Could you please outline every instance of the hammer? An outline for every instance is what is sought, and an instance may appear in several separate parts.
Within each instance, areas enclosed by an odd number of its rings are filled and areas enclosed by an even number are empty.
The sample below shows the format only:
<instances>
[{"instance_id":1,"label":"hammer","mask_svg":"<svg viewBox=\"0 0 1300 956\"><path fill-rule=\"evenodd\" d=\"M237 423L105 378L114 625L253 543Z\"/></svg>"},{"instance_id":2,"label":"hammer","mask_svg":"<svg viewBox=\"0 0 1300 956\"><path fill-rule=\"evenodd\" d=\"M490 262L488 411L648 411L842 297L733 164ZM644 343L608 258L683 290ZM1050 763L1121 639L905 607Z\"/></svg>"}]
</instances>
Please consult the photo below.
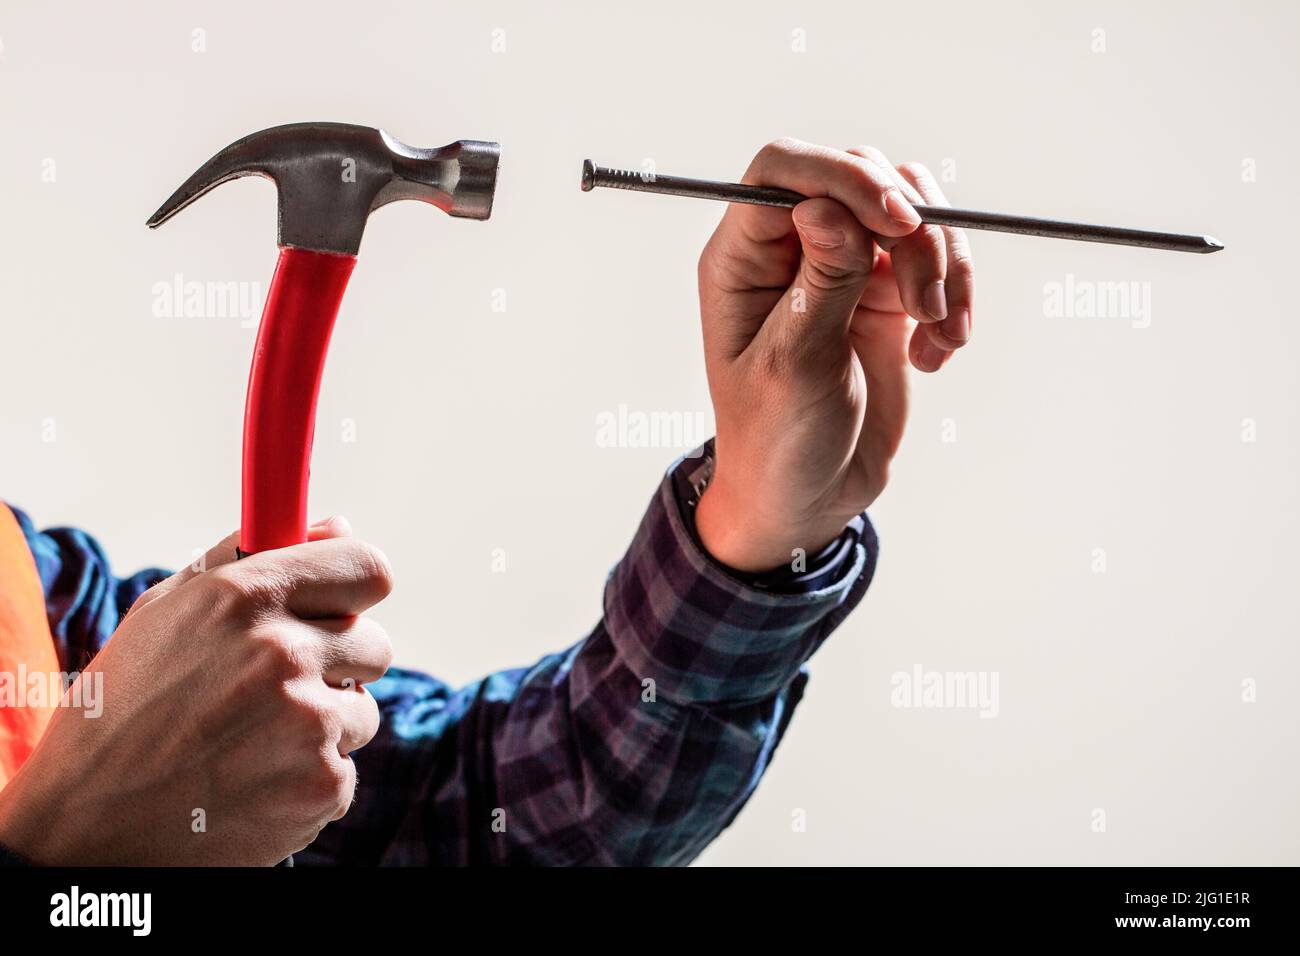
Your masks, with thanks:
<instances>
[{"instance_id":1,"label":"hammer","mask_svg":"<svg viewBox=\"0 0 1300 956\"><path fill-rule=\"evenodd\" d=\"M279 256L262 314L249 378L243 434L241 556L307 541L307 495L317 399L331 332L359 247L368 216L379 207L398 200L418 200L432 204L452 216L482 220L490 218L500 153L498 143L466 140L431 149L408 147L385 131L357 125L312 122L286 125L258 131L225 147L194 172L146 222L153 229L221 183L247 175L265 176L277 185Z\"/></svg>"}]
</instances>

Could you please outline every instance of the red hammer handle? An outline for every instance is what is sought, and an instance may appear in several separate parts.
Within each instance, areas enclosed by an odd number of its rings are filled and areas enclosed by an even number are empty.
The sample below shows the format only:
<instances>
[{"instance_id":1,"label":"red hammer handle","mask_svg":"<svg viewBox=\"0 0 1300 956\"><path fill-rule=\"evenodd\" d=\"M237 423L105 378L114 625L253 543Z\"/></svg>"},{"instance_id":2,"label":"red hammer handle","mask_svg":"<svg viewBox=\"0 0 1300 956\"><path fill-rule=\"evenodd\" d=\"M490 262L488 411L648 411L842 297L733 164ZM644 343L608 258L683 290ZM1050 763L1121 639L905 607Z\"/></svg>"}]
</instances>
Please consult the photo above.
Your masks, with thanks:
<instances>
[{"instance_id":1,"label":"red hammer handle","mask_svg":"<svg viewBox=\"0 0 1300 956\"><path fill-rule=\"evenodd\" d=\"M285 246L281 249L260 322L247 393L243 445L241 552L251 554L307 541L307 496L318 393L333 325L356 259L353 255L319 252Z\"/></svg>"}]
</instances>

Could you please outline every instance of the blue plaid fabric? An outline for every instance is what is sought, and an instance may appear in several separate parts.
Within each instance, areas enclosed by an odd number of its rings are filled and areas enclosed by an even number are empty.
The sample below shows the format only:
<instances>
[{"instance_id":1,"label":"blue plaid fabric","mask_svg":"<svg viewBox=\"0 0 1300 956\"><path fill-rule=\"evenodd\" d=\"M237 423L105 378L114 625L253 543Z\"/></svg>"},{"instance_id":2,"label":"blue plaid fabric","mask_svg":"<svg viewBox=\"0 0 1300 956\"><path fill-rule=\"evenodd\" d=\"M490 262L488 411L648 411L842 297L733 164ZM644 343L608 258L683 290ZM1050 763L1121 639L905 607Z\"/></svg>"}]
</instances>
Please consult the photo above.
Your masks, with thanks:
<instances>
[{"instance_id":1,"label":"blue plaid fabric","mask_svg":"<svg viewBox=\"0 0 1300 956\"><path fill-rule=\"evenodd\" d=\"M456 690L425 674L395 668L369 687L381 707L382 727L373 742L353 755L358 768L357 799L346 817L326 827L312 845L294 857L297 865L573 864L688 864L734 818L758 784L805 688L807 659L860 600L874 571L877 542L866 523L831 584L806 593L778 594L746 584L712 561L695 539L670 468L626 553L606 581L603 618L582 642L527 667L503 671ZM116 580L99 545L78 530L58 529L38 533L18 511L46 589L51 626L65 667L78 670L99 650L135 598L165 574L157 569ZM686 458L672 467L699 469L699 458Z\"/></svg>"}]
</instances>

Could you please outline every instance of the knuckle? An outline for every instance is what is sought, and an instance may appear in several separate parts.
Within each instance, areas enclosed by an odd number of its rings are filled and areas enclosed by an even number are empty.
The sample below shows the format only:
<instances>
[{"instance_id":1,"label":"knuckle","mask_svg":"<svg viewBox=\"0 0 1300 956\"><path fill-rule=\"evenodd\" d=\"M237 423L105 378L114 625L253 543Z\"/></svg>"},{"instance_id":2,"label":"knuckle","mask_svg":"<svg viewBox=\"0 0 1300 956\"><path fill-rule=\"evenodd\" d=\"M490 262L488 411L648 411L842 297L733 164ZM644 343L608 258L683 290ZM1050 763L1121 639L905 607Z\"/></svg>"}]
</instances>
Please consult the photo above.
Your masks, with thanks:
<instances>
[{"instance_id":1,"label":"knuckle","mask_svg":"<svg viewBox=\"0 0 1300 956\"><path fill-rule=\"evenodd\" d=\"M863 187L873 194L883 195L891 189L897 188L880 166L871 160L856 156L846 154L845 159L846 165L851 176Z\"/></svg>"},{"instance_id":2,"label":"knuckle","mask_svg":"<svg viewBox=\"0 0 1300 956\"><path fill-rule=\"evenodd\" d=\"M391 592L393 585L393 578L391 565L384 553L376 547L362 542L358 542L354 555L358 573L361 579L372 584L385 596Z\"/></svg>"},{"instance_id":3,"label":"knuckle","mask_svg":"<svg viewBox=\"0 0 1300 956\"><path fill-rule=\"evenodd\" d=\"M330 748L323 748L315 756L310 772L305 775L304 784L308 801L314 811L335 819L349 808L353 793L353 775L350 761L345 760Z\"/></svg>"},{"instance_id":4,"label":"knuckle","mask_svg":"<svg viewBox=\"0 0 1300 956\"><path fill-rule=\"evenodd\" d=\"M935 334L932 340L937 347L944 352L954 352L963 347L967 342L955 339L940 327L936 327Z\"/></svg>"},{"instance_id":5,"label":"knuckle","mask_svg":"<svg viewBox=\"0 0 1300 956\"><path fill-rule=\"evenodd\" d=\"M915 161L906 161L898 165L898 171L912 180L920 182L927 182L933 179L929 169L922 163Z\"/></svg>"},{"instance_id":6,"label":"knuckle","mask_svg":"<svg viewBox=\"0 0 1300 956\"><path fill-rule=\"evenodd\" d=\"M390 637L384 628L375 624L375 635L374 639L378 652L378 662L383 671L387 671L392 664L394 657L394 648Z\"/></svg>"},{"instance_id":7,"label":"knuckle","mask_svg":"<svg viewBox=\"0 0 1300 956\"><path fill-rule=\"evenodd\" d=\"M883 167L887 167L891 165L883 152L876 147L869 145L858 145L853 151L864 158Z\"/></svg>"},{"instance_id":8,"label":"knuckle","mask_svg":"<svg viewBox=\"0 0 1300 956\"><path fill-rule=\"evenodd\" d=\"M345 686L356 687L380 677L391 667L394 656L393 644L387 633L379 624L368 618L360 618L355 625L341 638L341 642L331 654L331 669L337 674L348 675L342 678L348 682Z\"/></svg>"},{"instance_id":9,"label":"knuckle","mask_svg":"<svg viewBox=\"0 0 1300 956\"><path fill-rule=\"evenodd\" d=\"M729 254L725 243L719 239L719 233L715 232L701 252L697 265L697 281L701 291L725 287L730 283L732 276L728 265L734 261Z\"/></svg>"},{"instance_id":10,"label":"knuckle","mask_svg":"<svg viewBox=\"0 0 1300 956\"><path fill-rule=\"evenodd\" d=\"M332 812L331 821L340 819L350 810L355 794L355 774L354 767L350 759L338 758L329 760L333 769L330 775L333 784L332 801Z\"/></svg>"},{"instance_id":11,"label":"knuckle","mask_svg":"<svg viewBox=\"0 0 1300 956\"><path fill-rule=\"evenodd\" d=\"M349 811L353 802L355 790L354 787L349 786L340 792L338 803L336 808L331 818L331 822L342 819Z\"/></svg>"},{"instance_id":12,"label":"knuckle","mask_svg":"<svg viewBox=\"0 0 1300 956\"><path fill-rule=\"evenodd\" d=\"M974 265L971 255L964 245L955 244L948 252L949 262L948 272L951 278L962 283L973 284L974 276Z\"/></svg>"},{"instance_id":13,"label":"knuckle","mask_svg":"<svg viewBox=\"0 0 1300 956\"><path fill-rule=\"evenodd\" d=\"M381 722L381 717L378 704L371 693L363 691L365 695L366 705L366 717L363 731L360 738L356 744L356 750L370 742L378 732Z\"/></svg>"},{"instance_id":14,"label":"knuckle","mask_svg":"<svg viewBox=\"0 0 1300 956\"><path fill-rule=\"evenodd\" d=\"M347 790L351 777L347 764L337 757L336 753L322 753L318 771L318 775L323 789L330 798L336 799L346 794L350 799L350 794Z\"/></svg>"},{"instance_id":15,"label":"knuckle","mask_svg":"<svg viewBox=\"0 0 1300 956\"><path fill-rule=\"evenodd\" d=\"M905 239L910 238L907 236L897 237L881 236L873 237L874 241L881 251L892 254L900 247Z\"/></svg>"},{"instance_id":16,"label":"knuckle","mask_svg":"<svg viewBox=\"0 0 1300 956\"><path fill-rule=\"evenodd\" d=\"M126 616L130 616L138 613L147 605L158 598L164 593L160 586L162 582L159 582L144 591L137 597L128 610Z\"/></svg>"},{"instance_id":17,"label":"knuckle","mask_svg":"<svg viewBox=\"0 0 1300 956\"><path fill-rule=\"evenodd\" d=\"M889 483L893 460L901 444L902 436L901 432L895 432L889 435L875 434L867 441L866 460L870 463L868 471L871 488L878 495Z\"/></svg>"},{"instance_id":18,"label":"knuckle","mask_svg":"<svg viewBox=\"0 0 1300 956\"><path fill-rule=\"evenodd\" d=\"M909 240L915 243L931 259L941 260L946 257L946 241L943 231L939 226L923 225L912 233Z\"/></svg>"},{"instance_id":19,"label":"knuckle","mask_svg":"<svg viewBox=\"0 0 1300 956\"><path fill-rule=\"evenodd\" d=\"M290 687L286 692L294 724L301 738L313 746L328 750L341 737L341 720L332 708L321 704Z\"/></svg>"},{"instance_id":20,"label":"knuckle","mask_svg":"<svg viewBox=\"0 0 1300 956\"><path fill-rule=\"evenodd\" d=\"M872 476L874 479L872 486L877 496L888 484L890 476L890 462L887 460L877 464ZM892 458L893 453L897 450L896 446L887 453Z\"/></svg>"},{"instance_id":21,"label":"knuckle","mask_svg":"<svg viewBox=\"0 0 1300 956\"><path fill-rule=\"evenodd\" d=\"M213 605L222 616L253 612L264 604L266 596L265 583L256 576L232 566L225 566L213 570L202 577L203 586L208 592Z\"/></svg>"},{"instance_id":22,"label":"knuckle","mask_svg":"<svg viewBox=\"0 0 1300 956\"><path fill-rule=\"evenodd\" d=\"M760 151L760 155L766 157L787 155L799 152L804 144L798 139L787 136L783 136L766 143Z\"/></svg>"},{"instance_id":23,"label":"knuckle","mask_svg":"<svg viewBox=\"0 0 1300 956\"><path fill-rule=\"evenodd\" d=\"M831 261L819 259L806 259L802 277L806 286L818 292L833 292L852 282L864 279L870 272L869 264L855 259L846 259L838 261Z\"/></svg>"},{"instance_id":24,"label":"knuckle","mask_svg":"<svg viewBox=\"0 0 1300 956\"><path fill-rule=\"evenodd\" d=\"M701 285L707 284L716 268L712 237L705 245L700 254L697 264L697 277Z\"/></svg>"},{"instance_id":25,"label":"knuckle","mask_svg":"<svg viewBox=\"0 0 1300 956\"><path fill-rule=\"evenodd\" d=\"M697 266L697 276L701 289L732 289L739 283L745 283L745 272L751 258L749 250L732 235L720 226L711 237L702 251Z\"/></svg>"},{"instance_id":26,"label":"knuckle","mask_svg":"<svg viewBox=\"0 0 1300 956\"><path fill-rule=\"evenodd\" d=\"M947 257L945 240L941 228L930 225L922 225L899 242L893 254L895 266L907 276L921 280L946 277L945 265Z\"/></svg>"},{"instance_id":27,"label":"knuckle","mask_svg":"<svg viewBox=\"0 0 1300 956\"><path fill-rule=\"evenodd\" d=\"M290 682L303 673L304 667L301 652L293 636L284 628L271 626L250 632L250 641L253 645L256 672L265 678L286 689L287 700L292 706L298 703Z\"/></svg>"}]
</instances>

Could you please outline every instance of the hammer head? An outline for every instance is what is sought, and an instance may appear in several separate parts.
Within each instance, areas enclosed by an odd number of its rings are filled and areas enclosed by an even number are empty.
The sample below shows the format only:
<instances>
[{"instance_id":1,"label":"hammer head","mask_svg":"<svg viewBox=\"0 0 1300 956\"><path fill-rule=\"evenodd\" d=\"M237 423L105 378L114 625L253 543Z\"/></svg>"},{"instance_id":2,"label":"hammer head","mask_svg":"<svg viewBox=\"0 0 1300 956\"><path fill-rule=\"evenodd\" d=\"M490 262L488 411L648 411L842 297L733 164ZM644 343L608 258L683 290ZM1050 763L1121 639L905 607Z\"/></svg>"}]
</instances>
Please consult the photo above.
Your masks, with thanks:
<instances>
[{"instance_id":1,"label":"hammer head","mask_svg":"<svg viewBox=\"0 0 1300 956\"><path fill-rule=\"evenodd\" d=\"M463 140L436 149L408 147L384 131L356 125L329 123L298 123L266 129L233 142L202 165L146 222L154 229L201 196L227 180L254 174L271 179L278 188L278 239L280 245L325 252L356 255L370 211L394 201L410 199L430 203L453 216L484 220L491 214L500 150L498 143Z\"/></svg>"}]
</instances>

